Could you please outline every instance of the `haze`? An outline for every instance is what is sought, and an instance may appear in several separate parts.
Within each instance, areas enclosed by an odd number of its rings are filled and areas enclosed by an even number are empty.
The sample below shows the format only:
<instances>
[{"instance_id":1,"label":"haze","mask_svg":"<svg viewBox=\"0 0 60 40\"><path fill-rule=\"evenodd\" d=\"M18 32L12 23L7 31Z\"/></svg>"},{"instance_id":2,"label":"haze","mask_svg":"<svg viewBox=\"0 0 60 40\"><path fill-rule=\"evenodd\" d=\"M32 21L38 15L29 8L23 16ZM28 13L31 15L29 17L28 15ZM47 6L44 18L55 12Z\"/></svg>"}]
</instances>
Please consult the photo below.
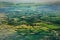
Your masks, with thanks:
<instances>
[{"instance_id":1,"label":"haze","mask_svg":"<svg viewBox=\"0 0 60 40\"><path fill-rule=\"evenodd\" d=\"M59 2L60 0L0 0L0 2L11 2L22 3L50 3Z\"/></svg>"}]
</instances>

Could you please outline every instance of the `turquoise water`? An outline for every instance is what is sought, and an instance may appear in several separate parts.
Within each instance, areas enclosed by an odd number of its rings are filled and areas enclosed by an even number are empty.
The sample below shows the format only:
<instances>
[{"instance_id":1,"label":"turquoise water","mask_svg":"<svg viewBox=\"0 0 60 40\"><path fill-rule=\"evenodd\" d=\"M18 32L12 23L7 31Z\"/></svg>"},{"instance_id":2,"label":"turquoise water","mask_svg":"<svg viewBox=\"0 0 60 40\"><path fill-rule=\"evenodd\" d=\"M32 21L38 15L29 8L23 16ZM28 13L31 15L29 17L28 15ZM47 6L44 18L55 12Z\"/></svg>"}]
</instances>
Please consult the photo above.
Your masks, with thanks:
<instances>
[{"instance_id":1,"label":"turquoise water","mask_svg":"<svg viewBox=\"0 0 60 40\"><path fill-rule=\"evenodd\" d=\"M38 6L9 6L0 8L0 13L5 13L10 15L11 13L11 15L15 15L13 13L17 14L18 16L18 14L23 15L27 15L27 16L31 14L38 15L36 14L47 15L55 15L60 16L60 6L58 5L59 6L53 5L42 5ZM57 13L57 14L56 15L56 13ZM9 13L10 13L10 14L9 14Z\"/></svg>"},{"instance_id":2,"label":"turquoise water","mask_svg":"<svg viewBox=\"0 0 60 40\"><path fill-rule=\"evenodd\" d=\"M27 6L12 6L8 7L10 6L0 8L0 12L4 12L13 11L29 11L27 10L34 11L48 11L46 12L51 11L55 11L53 12L58 11L60 11L60 6L52 5L54 6L50 5L42 5L40 6L29 6L31 7Z\"/></svg>"}]
</instances>

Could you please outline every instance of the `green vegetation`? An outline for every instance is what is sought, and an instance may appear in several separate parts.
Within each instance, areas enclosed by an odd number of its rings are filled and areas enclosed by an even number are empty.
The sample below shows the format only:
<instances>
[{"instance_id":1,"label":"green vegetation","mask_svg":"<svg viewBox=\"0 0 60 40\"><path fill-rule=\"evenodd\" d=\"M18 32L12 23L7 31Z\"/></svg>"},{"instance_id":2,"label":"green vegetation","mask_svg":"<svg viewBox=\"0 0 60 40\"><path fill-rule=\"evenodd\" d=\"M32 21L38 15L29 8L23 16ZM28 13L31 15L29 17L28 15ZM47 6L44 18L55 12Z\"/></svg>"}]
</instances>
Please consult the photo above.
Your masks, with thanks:
<instances>
[{"instance_id":1,"label":"green vegetation","mask_svg":"<svg viewBox=\"0 0 60 40\"><path fill-rule=\"evenodd\" d=\"M8 8L6 10L0 13L0 30L1 32L0 32L1 35L0 37L3 37L1 38L2 40L60 40L58 37L59 37L60 34L60 12L59 11L55 11L55 12L50 11L50 12L47 10L47 12L43 10L43 11L40 12L40 10L36 9L37 8L40 6L40 4L37 5L37 4L33 4L32 2L31 4L29 3L28 5L27 3L24 4L24 3L21 3L21 4L15 4L15 3L12 3L10 4L10 3L5 3L4 1L3 3L0 3L0 5L2 5L3 4L3 6L0 6L0 7L4 7L7 6L7 7L12 7L12 8ZM12 10L12 11L9 11L9 10ZM21 10L19 8L21 8ZM29 10L28 8L30 8ZM14 10L16 10L15 12ZM5 34L4 32L6 32ZM9 36L12 35L12 36ZM13 37L11 38L11 37ZM25 4L26 4L26 5ZM37 6L38 6L38 7ZM34 8L35 7L35 8ZM18 10L17 10L18 9ZM1 10L0 10L1 11ZM22 11L21 11L22 10ZM10 37L10 38L9 37Z\"/></svg>"},{"instance_id":2,"label":"green vegetation","mask_svg":"<svg viewBox=\"0 0 60 40\"><path fill-rule=\"evenodd\" d=\"M2 20L0 25L1 27L1 28L5 28L5 27L8 29L10 30L8 31L15 32L19 35L17 35L15 40L20 40L20 38L21 36L23 40L58 40L56 39L57 37L58 35L59 37L59 33L57 32L60 32L54 29L59 29L60 27L60 26L57 22L55 25L56 20L55 22L49 22L51 21L47 22L49 21L44 21L42 18L42 20L38 18L34 17L30 17L20 16L16 15L18 16L8 17L9 16L5 17L6 18ZM4 27L2 27L2 23L3 25L4 23ZM4 20L4 21L3 22L3 20ZM6 27L6 26L7 26L8 27Z\"/></svg>"}]
</instances>

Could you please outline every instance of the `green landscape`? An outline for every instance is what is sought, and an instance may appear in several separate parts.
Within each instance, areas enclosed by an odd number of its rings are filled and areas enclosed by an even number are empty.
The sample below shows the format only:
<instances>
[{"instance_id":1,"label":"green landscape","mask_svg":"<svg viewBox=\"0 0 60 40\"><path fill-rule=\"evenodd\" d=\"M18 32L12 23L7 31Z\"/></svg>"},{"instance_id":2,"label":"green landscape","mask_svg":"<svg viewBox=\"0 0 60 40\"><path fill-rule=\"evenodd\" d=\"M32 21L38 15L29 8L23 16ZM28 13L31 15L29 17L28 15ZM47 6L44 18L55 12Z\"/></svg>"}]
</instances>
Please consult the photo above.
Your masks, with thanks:
<instances>
[{"instance_id":1,"label":"green landscape","mask_svg":"<svg viewBox=\"0 0 60 40\"><path fill-rule=\"evenodd\" d=\"M0 40L60 40L60 5L50 4L41 4L27 3L12 3L4 2L0 2Z\"/></svg>"}]
</instances>

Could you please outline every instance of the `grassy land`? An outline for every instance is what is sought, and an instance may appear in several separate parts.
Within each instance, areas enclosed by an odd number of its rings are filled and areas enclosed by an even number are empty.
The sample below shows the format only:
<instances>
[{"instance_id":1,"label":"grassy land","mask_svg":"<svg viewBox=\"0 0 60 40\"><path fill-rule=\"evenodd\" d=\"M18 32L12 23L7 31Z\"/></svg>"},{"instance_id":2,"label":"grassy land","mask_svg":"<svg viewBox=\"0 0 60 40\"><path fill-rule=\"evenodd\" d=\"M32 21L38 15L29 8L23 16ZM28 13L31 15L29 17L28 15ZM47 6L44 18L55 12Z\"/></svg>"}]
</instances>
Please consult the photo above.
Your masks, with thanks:
<instances>
[{"instance_id":1,"label":"grassy land","mask_svg":"<svg viewBox=\"0 0 60 40\"><path fill-rule=\"evenodd\" d=\"M2 24L0 25L0 34L1 34L0 39L1 37L7 37L7 39L6 38L2 38L8 40L8 39L10 40L11 39L11 40L19 40L22 39L22 40L28 40L29 39L29 40L41 40L42 38L44 40L46 39L46 40L49 39L49 40L52 40L55 39L55 40L58 40L56 39L58 35L59 36L59 33L56 30L53 30L53 29L57 29L60 28L60 26L57 25L54 25L54 24L48 24L43 22L39 22L39 23L34 23L34 26L26 25L25 24L22 24L22 25L17 25L17 26L14 26L14 25L7 25L7 24ZM48 38L52 36L52 38L51 39ZM13 35L13 38L11 38L10 36L12 36ZM15 33L17 33L18 35L16 35ZM3 35L6 35L6 36L3 36ZM15 34L15 36L13 34ZM8 37L10 37L10 39ZM9 36L7 37L7 36ZM47 36L47 37L46 37Z\"/></svg>"}]
</instances>

